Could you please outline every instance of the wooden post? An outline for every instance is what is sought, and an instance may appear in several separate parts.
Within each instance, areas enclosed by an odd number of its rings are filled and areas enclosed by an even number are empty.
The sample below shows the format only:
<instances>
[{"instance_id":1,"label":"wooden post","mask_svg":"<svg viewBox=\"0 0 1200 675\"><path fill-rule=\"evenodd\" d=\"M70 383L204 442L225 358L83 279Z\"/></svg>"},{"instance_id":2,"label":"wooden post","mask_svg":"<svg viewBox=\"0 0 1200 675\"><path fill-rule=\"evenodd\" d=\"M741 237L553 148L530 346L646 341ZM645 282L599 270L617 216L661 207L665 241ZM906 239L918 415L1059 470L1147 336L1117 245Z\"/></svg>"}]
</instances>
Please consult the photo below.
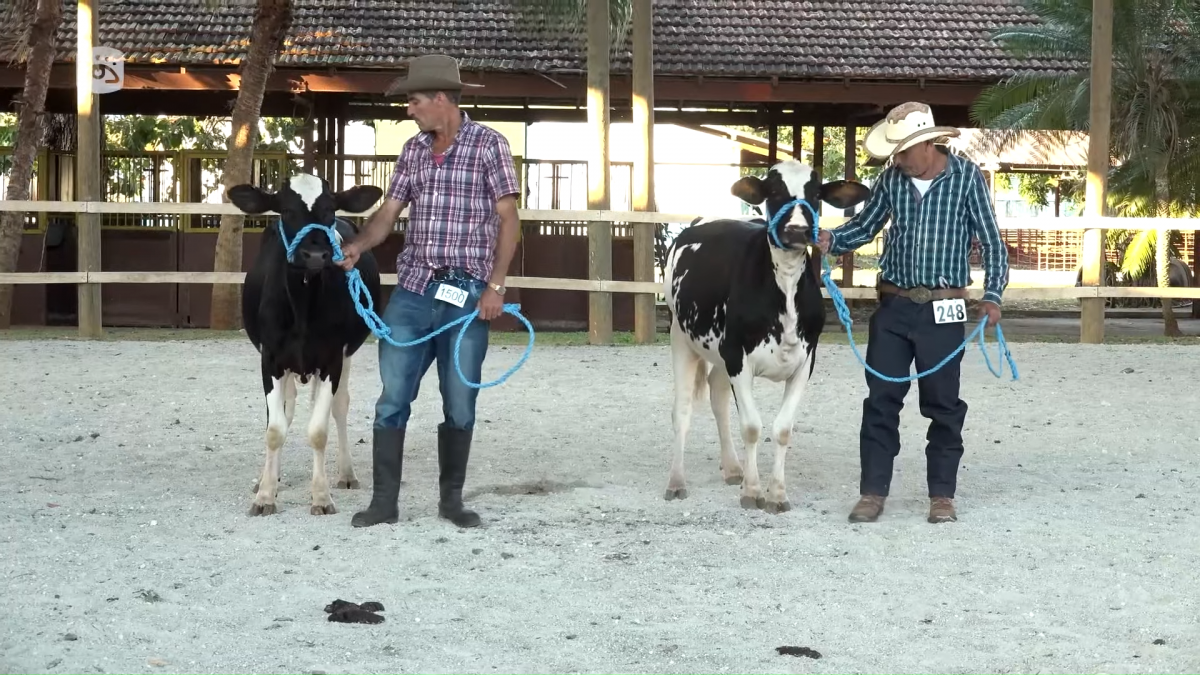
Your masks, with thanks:
<instances>
[{"instance_id":1,"label":"wooden post","mask_svg":"<svg viewBox=\"0 0 1200 675\"><path fill-rule=\"evenodd\" d=\"M824 178L824 153L825 127L822 125L815 125L814 130L813 168Z\"/></svg>"},{"instance_id":2,"label":"wooden post","mask_svg":"<svg viewBox=\"0 0 1200 675\"><path fill-rule=\"evenodd\" d=\"M77 95L77 146L76 173L78 188L78 199L82 201L101 201L103 197L103 169L100 150L101 136L101 113L99 109L99 95L92 92L94 40L97 32L99 0L78 0L77 7L76 91ZM91 213L78 213L77 218L77 268L79 272L99 272L101 268L101 215ZM102 324L101 290L99 284L90 283L78 285L78 330L80 338L98 338L103 335Z\"/></svg>"},{"instance_id":3,"label":"wooden post","mask_svg":"<svg viewBox=\"0 0 1200 675\"><path fill-rule=\"evenodd\" d=\"M655 211L657 207L654 198L654 99L653 36L653 0L634 0L632 18L632 50L633 54L632 93L632 113L635 130L635 152L632 170L633 176L632 208L636 211ZM654 250L656 224L634 224L633 230L634 281L654 282L655 263ZM654 343L657 327L656 294L636 294L634 298L634 337L636 344Z\"/></svg>"},{"instance_id":4,"label":"wooden post","mask_svg":"<svg viewBox=\"0 0 1200 675\"><path fill-rule=\"evenodd\" d=\"M610 29L609 0L587 0L587 62L588 76L587 109L591 143L588 161L588 208L592 210L606 210L610 208L609 130L610 126ZM589 250L589 280L612 280L612 223L591 221L588 226ZM589 292L589 343L594 344L610 344L612 340L612 294L607 292Z\"/></svg>"},{"instance_id":5,"label":"wooden post","mask_svg":"<svg viewBox=\"0 0 1200 675\"><path fill-rule=\"evenodd\" d=\"M1085 214L1089 217L1106 216L1107 176L1110 167L1109 146L1112 73L1112 20L1113 0L1093 0L1090 88L1090 110L1088 168L1085 198ZM1082 286L1098 286L1102 284L1104 264L1104 229L1091 228L1084 231L1081 254ZM1098 344L1104 341L1105 298L1081 298L1080 342Z\"/></svg>"},{"instance_id":6,"label":"wooden post","mask_svg":"<svg viewBox=\"0 0 1200 675\"><path fill-rule=\"evenodd\" d=\"M844 158L845 172L845 180L857 181L857 127L852 125L845 128ZM845 288L853 288L854 264L855 255L853 251L845 254L841 257L842 275L840 287ZM854 208L844 209L844 215L851 218L854 214ZM848 301L848 306L853 306L852 301Z\"/></svg>"},{"instance_id":7,"label":"wooden post","mask_svg":"<svg viewBox=\"0 0 1200 675\"><path fill-rule=\"evenodd\" d=\"M768 154L767 161L768 167L774 166L779 161L778 154L778 123L774 117L775 107L767 104L768 116Z\"/></svg>"}]
</instances>

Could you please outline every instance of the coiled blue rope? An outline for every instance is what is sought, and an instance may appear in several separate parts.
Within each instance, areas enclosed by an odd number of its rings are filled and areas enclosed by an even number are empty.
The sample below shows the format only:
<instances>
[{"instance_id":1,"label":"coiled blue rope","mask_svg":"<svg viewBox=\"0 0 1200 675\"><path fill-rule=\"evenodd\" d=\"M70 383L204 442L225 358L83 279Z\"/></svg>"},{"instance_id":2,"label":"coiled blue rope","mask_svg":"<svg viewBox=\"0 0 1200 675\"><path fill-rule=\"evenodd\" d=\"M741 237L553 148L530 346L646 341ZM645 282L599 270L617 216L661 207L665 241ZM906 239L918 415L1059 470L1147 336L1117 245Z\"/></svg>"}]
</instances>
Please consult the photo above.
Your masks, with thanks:
<instances>
[{"instance_id":1,"label":"coiled blue rope","mask_svg":"<svg viewBox=\"0 0 1200 675\"><path fill-rule=\"evenodd\" d=\"M470 322L479 315L478 309L440 327L424 337L401 343L391 338L391 330L374 311L373 300L357 269L353 268L347 272L347 283L357 312L375 336L396 347L409 347L427 341L458 324L462 324L455 342L453 354L455 370L463 383L472 388L481 389L492 387L503 383L524 364L530 355L535 341L535 331L528 319L521 314L519 304L507 303L503 305L503 311L513 315L524 324L530 336L523 355L511 368L493 382L475 383L468 380L462 372L460 360L461 344ZM333 250L333 261L341 261L345 257L338 242L335 227L316 224L309 224L302 228L290 242L280 221L279 232L285 246L288 260L293 260L295 251L306 234L314 230L323 231L328 237Z\"/></svg>"},{"instance_id":2,"label":"coiled blue rope","mask_svg":"<svg viewBox=\"0 0 1200 675\"><path fill-rule=\"evenodd\" d=\"M936 365L923 372L903 377L895 377L884 375L869 366L859 351L852 334L852 321L848 307L840 290L831 278L832 267L828 256L822 255L822 280L831 297L839 319L845 328L852 351L862 366L870 373L883 380L891 382L910 382L932 374L946 365L974 339L978 339L979 347L989 371L998 378L1002 377L1004 360L1007 360L1014 381L1019 379L1016 364L1004 338L1002 327L998 323L995 327L1000 357L1000 369L994 368L986 349L985 338L986 316L982 318L973 332L952 352ZM784 206L772 216L768 223L768 234L773 244L780 248L784 248L778 234L778 225L783 216L800 204L809 210L813 220L812 239L814 244L818 243L819 227L819 215L816 209L804 199L795 199Z\"/></svg>"}]
</instances>

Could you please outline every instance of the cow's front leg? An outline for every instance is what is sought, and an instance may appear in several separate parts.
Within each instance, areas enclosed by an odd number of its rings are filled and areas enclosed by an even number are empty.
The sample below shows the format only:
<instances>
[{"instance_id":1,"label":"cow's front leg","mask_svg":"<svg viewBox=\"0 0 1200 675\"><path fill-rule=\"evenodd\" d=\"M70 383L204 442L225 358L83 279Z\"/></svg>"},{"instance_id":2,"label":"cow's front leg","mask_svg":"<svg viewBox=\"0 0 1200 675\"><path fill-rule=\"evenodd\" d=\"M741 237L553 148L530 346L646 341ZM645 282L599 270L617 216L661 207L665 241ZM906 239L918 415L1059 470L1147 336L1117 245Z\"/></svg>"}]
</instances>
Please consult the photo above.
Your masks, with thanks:
<instances>
[{"instance_id":1,"label":"cow's front leg","mask_svg":"<svg viewBox=\"0 0 1200 675\"><path fill-rule=\"evenodd\" d=\"M295 375L286 372L279 385L283 390L284 435L289 431L294 417L297 392L297 381ZM281 472L281 454L282 450L280 447L275 463L276 493L282 481ZM252 487L252 493L257 494L262 480L256 480Z\"/></svg>"},{"instance_id":2,"label":"cow's front leg","mask_svg":"<svg viewBox=\"0 0 1200 675\"><path fill-rule=\"evenodd\" d=\"M312 505L309 512L313 515L335 514L337 511L331 496L325 466L325 452L327 443L329 420L333 399L332 384L335 378L340 377L340 372L315 377L312 384L316 389L307 432L309 442L313 449L312 490Z\"/></svg>"},{"instance_id":3,"label":"cow's front leg","mask_svg":"<svg viewBox=\"0 0 1200 675\"><path fill-rule=\"evenodd\" d=\"M344 357L341 374L337 386L337 390L333 393L332 412L337 429L337 440L338 444L337 455L338 478L337 487L341 489L358 489L360 485L355 473L350 452L348 437L347 423L350 398L349 382L351 361L350 357Z\"/></svg>"},{"instance_id":4,"label":"cow's front leg","mask_svg":"<svg viewBox=\"0 0 1200 675\"><path fill-rule=\"evenodd\" d=\"M809 355L793 375L786 380L782 403L773 425L773 434L776 443L774 464L771 479L766 493L764 510L770 513L781 513L791 510L791 505L787 496L785 482L785 460L796 414L808 381L810 373L811 354Z\"/></svg>"},{"instance_id":5,"label":"cow's front leg","mask_svg":"<svg viewBox=\"0 0 1200 675\"><path fill-rule=\"evenodd\" d=\"M285 393L283 379L273 377L264 355L263 377L268 421L265 434L266 454L264 465L255 492L255 497L248 514L252 516L275 514L276 510L276 498L278 485L280 454L286 435L287 428L284 404ZM289 376L285 372L284 379Z\"/></svg>"},{"instance_id":6,"label":"cow's front leg","mask_svg":"<svg viewBox=\"0 0 1200 675\"><path fill-rule=\"evenodd\" d=\"M757 452L761 435L762 421L751 391L753 372L744 368L739 373L730 378L740 421L742 438L745 446L745 463L740 502L742 507L747 509L760 508L764 506L757 463Z\"/></svg>"}]
</instances>

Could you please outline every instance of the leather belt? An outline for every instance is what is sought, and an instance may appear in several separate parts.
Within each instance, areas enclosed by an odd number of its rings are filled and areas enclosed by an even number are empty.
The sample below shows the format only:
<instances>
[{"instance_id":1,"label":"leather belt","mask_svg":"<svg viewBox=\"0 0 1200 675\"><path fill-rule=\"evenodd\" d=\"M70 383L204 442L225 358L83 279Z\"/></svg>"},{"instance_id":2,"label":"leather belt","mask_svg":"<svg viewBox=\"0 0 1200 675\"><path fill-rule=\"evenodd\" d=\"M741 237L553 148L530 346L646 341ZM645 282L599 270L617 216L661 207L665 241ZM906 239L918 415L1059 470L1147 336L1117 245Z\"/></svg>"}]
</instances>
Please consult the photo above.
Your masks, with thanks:
<instances>
[{"instance_id":1,"label":"leather belt","mask_svg":"<svg viewBox=\"0 0 1200 675\"><path fill-rule=\"evenodd\" d=\"M904 289L887 282L880 282L877 289L882 293L892 294L907 298L918 304L923 304L931 301L952 298L961 298L965 299L969 297L969 291L965 288L954 288L936 289L920 286L909 289Z\"/></svg>"}]
</instances>

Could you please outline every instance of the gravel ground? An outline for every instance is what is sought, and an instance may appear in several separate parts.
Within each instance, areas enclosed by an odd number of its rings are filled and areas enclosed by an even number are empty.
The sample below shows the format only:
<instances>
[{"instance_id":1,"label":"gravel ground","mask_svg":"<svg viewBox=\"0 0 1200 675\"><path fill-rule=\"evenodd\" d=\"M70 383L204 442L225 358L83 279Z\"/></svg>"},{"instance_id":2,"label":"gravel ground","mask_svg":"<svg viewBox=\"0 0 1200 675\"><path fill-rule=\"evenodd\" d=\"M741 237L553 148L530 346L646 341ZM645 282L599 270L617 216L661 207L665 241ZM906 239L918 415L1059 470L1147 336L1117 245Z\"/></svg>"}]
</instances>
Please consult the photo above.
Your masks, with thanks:
<instances>
[{"instance_id":1,"label":"gravel ground","mask_svg":"<svg viewBox=\"0 0 1200 675\"><path fill-rule=\"evenodd\" d=\"M1198 490L1195 349L1163 346L1013 345L1022 381L996 380L973 350L965 366L964 397L970 403L957 523L933 526L924 521L923 423L912 391L902 419L904 444L889 510L876 524L850 525L845 517L857 494L857 432L863 373L847 347L823 347L786 465L793 512L777 516L738 508L738 490L720 480L715 425L705 405L695 419L687 461L690 498L666 503L671 379L666 347L540 347L509 383L483 392L467 495L486 527L464 532L436 518L436 375L431 371L414 410L400 525L353 530L349 517L370 499L369 423L379 386L373 347L354 362L350 434L361 490L333 490L339 514L308 515L311 454L301 433L310 403L305 389L284 453L279 515L249 518L250 488L263 462L264 408L253 348L239 341L81 343L0 341L0 368L12 388L0 394L0 443L9 458L1 477L0 579L8 592L0 623L0 672L1013 672L1193 672L1199 666L1200 524L1192 504ZM336 598L383 603L385 624L330 624L322 608ZM519 348L495 348L485 376L493 379L519 356ZM782 389L761 381L757 387L768 426ZM776 654L778 646L811 647L821 658ZM760 455L760 470L769 472L772 450ZM335 480L333 439L326 464Z\"/></svg>"}]
</instances>

